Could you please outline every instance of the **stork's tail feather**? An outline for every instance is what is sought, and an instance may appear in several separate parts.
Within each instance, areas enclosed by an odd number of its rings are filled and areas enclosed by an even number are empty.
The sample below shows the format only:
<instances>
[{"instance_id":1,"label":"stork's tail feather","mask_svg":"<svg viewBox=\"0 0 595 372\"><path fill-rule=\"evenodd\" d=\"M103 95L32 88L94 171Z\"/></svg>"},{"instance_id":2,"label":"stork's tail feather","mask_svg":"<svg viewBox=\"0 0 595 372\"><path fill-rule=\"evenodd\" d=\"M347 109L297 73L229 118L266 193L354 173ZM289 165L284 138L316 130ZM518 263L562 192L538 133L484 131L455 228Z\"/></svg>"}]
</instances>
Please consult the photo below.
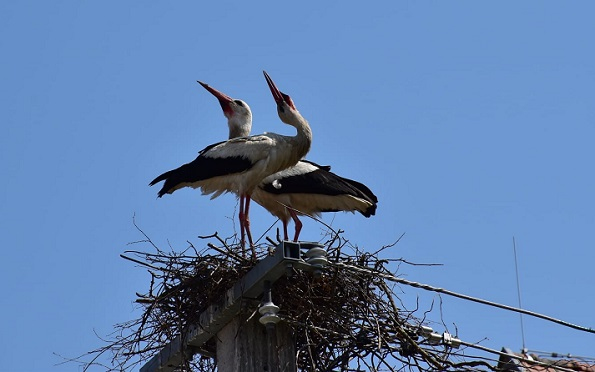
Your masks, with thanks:
<instances>
[{"instance_id":1,"label":"stork's tail feather","mask_svg":"<svg viewBox=\"0 0 595 372\"><path fill-rule=\"evenodd\" d=\"M158 193L158 197L160 198L161 197L167 193L171 193L173 191L171 185L172 187L172 182L170 182L172 176L175 170L174 170L163 173L154 179L154 180L149 183L149 186L152 186L160 182L165 180L165 182L162 188Z\"/></svg>"},{"instance_id":2,"label":"stork's tail feather","mask_svg":"<svg viewBox=\"0 0 595 372\"><path fill-rule=\"evenodd\" d=\"M371 217L371 216L375 215L377 207L377 204L375 203L362 212L360 213L367 218Z\"/></svg>"},{"instance_id":3,"label":"stork's tail feather","mask_svg":"<svg viewBox=\"0 0 595 372\"><path fill-rule=\"evenodd\" d=\"M359 211L362 215L368 218L375 215L378 201L377 197L367 186L360 182L345 178L342 178L343 181L350 185L353 189L353 195L363 199L367 201L371 205L364 211Z\"/></svg>"}]
</instances>

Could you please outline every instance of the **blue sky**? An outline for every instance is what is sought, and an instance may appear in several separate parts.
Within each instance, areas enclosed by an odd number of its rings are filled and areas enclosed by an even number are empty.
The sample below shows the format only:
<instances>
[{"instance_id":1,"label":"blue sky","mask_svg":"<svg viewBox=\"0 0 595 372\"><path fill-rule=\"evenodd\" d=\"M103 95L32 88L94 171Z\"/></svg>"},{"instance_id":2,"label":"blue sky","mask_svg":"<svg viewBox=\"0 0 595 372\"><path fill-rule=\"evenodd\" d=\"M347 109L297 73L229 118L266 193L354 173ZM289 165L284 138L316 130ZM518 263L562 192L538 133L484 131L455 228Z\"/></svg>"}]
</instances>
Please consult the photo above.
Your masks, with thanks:
<instances>
[{"instance_id":1,"label":"blue sky","mask_svg":"<svg viewBox=\"0 0 595 372\"><path fill-rule=\"evenodd\" d=\"M384 255L420 263L441 263L438 267L400 267L400 276L513 306L517 304L512 237L516 238L524 308L594 328L595 174L593 170L595 127L595 56L593 46L595 4L588 2L375 2L263 2L258 5L226 1L210 2L21 1L0 3L0 103L0 154L3 160L0 212L3 248L0 349L4 351L3 371L77 371L52 353L73 357L104 344L93 334L108 335L114 324L138 317L134 293L148 290L149 275L118 256L140 237L131 218L161 247L185 248L188 240L199 244L198 235L233 235L237 201L229 194L212 201L189 188L156 200L157 188L146 186L156 175L193 159L201 148L227 137L225 120L215 99L194 81L201 80L237 99L248 101L254 113L253 132L293 133L291 128L281 125L261 71L265 69L311 123L315 140L307 159L332 166L335 173L366 183L380 198L377 215L369 219L349 214L325 215L324 221L346 231L345 236L359 247L373 251L405 234L403 240ZM442 314L435 310L429 318L445 324L462 339L496 349L506 346L518 351L522 346L518 315L443 296ZM594 357L595 336L538 320L525 318L525 341L527 348ZM402 301L413 309L418 298L422 309L439 298L434 294L403 286ZM259 236L275 219L256 205L251 212L253 234ZM305 221L302 240L319 240L324 232L317 223Z\"/></svg>"}]
</instances>

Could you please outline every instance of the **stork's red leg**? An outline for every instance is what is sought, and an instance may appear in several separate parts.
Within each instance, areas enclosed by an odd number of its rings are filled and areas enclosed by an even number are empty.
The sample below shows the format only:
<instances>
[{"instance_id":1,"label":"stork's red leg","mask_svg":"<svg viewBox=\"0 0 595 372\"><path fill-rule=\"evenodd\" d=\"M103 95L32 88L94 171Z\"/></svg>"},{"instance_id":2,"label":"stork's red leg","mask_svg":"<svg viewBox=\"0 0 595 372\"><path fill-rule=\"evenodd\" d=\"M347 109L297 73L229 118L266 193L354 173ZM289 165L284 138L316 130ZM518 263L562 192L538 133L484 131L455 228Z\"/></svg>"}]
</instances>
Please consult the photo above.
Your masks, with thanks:
<instances>
[{"instance_id":1,"label":"stork's red leg","mask_svg":"<svg viewBox=\"0 0 595 372\"><path fill-rule=\"evenodd\" d=\"M283 223L284 239L286 241L288 241L289 240L288 235L288 222L287 220L283 220L282 223Z\"/></svg>"},{"instance_id":2,"label":"stork's red leg","mask_svg":"<svg viewBox=\"0 0 595 372\"><path fill-rule=\"evenodd\" d=\"M241 243L242 253L243 257L245 257L245 216L244 205L245 197L242 193L242 195L240 195L240 205L239 218L241 234L241 238L240 245Z\"/></svg>"},{"instance_id":3,"label":"stork's red leg","mask_svg":"<svg viewBox=\"0 0 595 372\"><path fill-rule=\"evenodd\" d=\"M251 196L246 196L245 205L245 214L244 218L245 230L248 237L249 242L252 252L252 258L256 260L256 253L252 237L250 228L249 213L249 209L251 198Z\"/></svg>"},{"instance_id":4,"label":"stork's red leg","mask_svg":"<svg viewBox=\"0 0 595 372\"><path fill-rule=\"evenodd\" d=\"M295 231L294 242L297 242L298 240L299 235L303 226L296 213L292 208L287 208L294 222L295 226Z\"/></svg>"}]
</instances>

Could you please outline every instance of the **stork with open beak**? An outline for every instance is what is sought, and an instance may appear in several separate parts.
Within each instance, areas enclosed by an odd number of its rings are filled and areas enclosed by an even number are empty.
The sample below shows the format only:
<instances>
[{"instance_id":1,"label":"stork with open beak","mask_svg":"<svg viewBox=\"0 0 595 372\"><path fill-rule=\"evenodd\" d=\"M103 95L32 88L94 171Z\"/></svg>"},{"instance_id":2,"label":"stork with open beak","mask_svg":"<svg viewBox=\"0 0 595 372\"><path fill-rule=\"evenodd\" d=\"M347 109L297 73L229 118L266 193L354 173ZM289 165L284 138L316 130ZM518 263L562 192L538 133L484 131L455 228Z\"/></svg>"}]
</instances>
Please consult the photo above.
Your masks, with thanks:
<instances>
[{"instance_id":1,"label":"stork with open beak","mask_svg":"<svg viewBox=\"0 0 595 372\"><path fill-rule=\"evenodd\" d=\"M295 127L297 132L295 136L287 136L271 133L230 139L226 141L213 144L201 150L195 160L160 175L150 182L150 186L165 180L162 188L158 193L158 198L184 187L200 188L204 194L221 193L230 191L240 195L239 219L241 232L241 247L245 247L246 234L252 249L252 257L256 257L250 228L249 211L251 196L254 190L264 178L294 165L309 152L312 140L312 134L310 126L297 110L291 98L280 92L268 74L264 72L265 78L277 105L277 111L282 122Z\"/></svg>"}]
</instances>

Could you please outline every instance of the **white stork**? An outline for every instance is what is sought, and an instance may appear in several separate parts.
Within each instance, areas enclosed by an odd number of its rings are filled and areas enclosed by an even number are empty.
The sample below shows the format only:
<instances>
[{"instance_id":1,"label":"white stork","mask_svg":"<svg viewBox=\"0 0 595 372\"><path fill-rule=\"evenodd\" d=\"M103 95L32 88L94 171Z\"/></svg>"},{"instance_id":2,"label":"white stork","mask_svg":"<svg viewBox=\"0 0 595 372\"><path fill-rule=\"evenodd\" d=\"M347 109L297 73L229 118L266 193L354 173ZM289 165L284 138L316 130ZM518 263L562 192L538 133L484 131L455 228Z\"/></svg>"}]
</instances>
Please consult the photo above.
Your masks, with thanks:
<instances>
[{"instance_id":1,"label":"white stork","mask_svg":"<svg viewBox=\"0 0 595 372\"><path fill-rule=\"evenodd\" d=\"M306 160L302 160L296 165L265 178L253 192L251 198L283 222L284 238L288 241L288 223L290 218L294 220L295 228L294 242L298 240L302 225L297 215L320 216L320 212L359 211L364 217L369 217L375 214L378 199L367 186L359 182L338 176L330 171L331 166L322 166Z\"/></svg>"},{"instance_id":2,"label":"white stork","mask_svg":"<svg viewBox=\"0 0 595 372\"><path fill-rule=\"evenodd\" d=\"M286 136L273 133L266 133L254 136L234 138L227 141L213 144L200 151L196 159L173 170L164 173L154 179L149 185L151 186L161 181L165 181L163 187L158 193L158 197L171 193L183 187L201 188L204 194L216 193L218 195L229 190L239 195L240 203L239 219L241 231L241 247L245 248L245 236L247 235L252 251L253 259L255 254L250 228L249 213L251 194L260 182L266 177L296 164L309 151L312 140L312 133L308 123L297 110L291 98L287 95L280 92L268 74L264 72L265 77L277 106L278 114L282 122L295 127L297 131L296 136Z\"/></svg>"},{"instance_id":3,"label":"white stork","mask_svg":"<svg viewBox=\"0 0 595 372\"><path fill-rule=\"evenodd\" d=\"M282 221L285 241L289 239L287 229L290 218L294 220L295 228L294 242L298 240L302 225L297 214L303 214L319 216L321 212L357 211L366 217L374 216L377 205L377 198L368 187L356 181L341 177L331 172L329 166L321 166L310 161L302 160L294 166L274 174L264 179L252 193L252 199ZM240 136L249 136L252 124L252 113L246 102L232 98L204 83L198 82L218 99L225 115L228 119L229 139Z\"/></svg>"}]
</instances>

